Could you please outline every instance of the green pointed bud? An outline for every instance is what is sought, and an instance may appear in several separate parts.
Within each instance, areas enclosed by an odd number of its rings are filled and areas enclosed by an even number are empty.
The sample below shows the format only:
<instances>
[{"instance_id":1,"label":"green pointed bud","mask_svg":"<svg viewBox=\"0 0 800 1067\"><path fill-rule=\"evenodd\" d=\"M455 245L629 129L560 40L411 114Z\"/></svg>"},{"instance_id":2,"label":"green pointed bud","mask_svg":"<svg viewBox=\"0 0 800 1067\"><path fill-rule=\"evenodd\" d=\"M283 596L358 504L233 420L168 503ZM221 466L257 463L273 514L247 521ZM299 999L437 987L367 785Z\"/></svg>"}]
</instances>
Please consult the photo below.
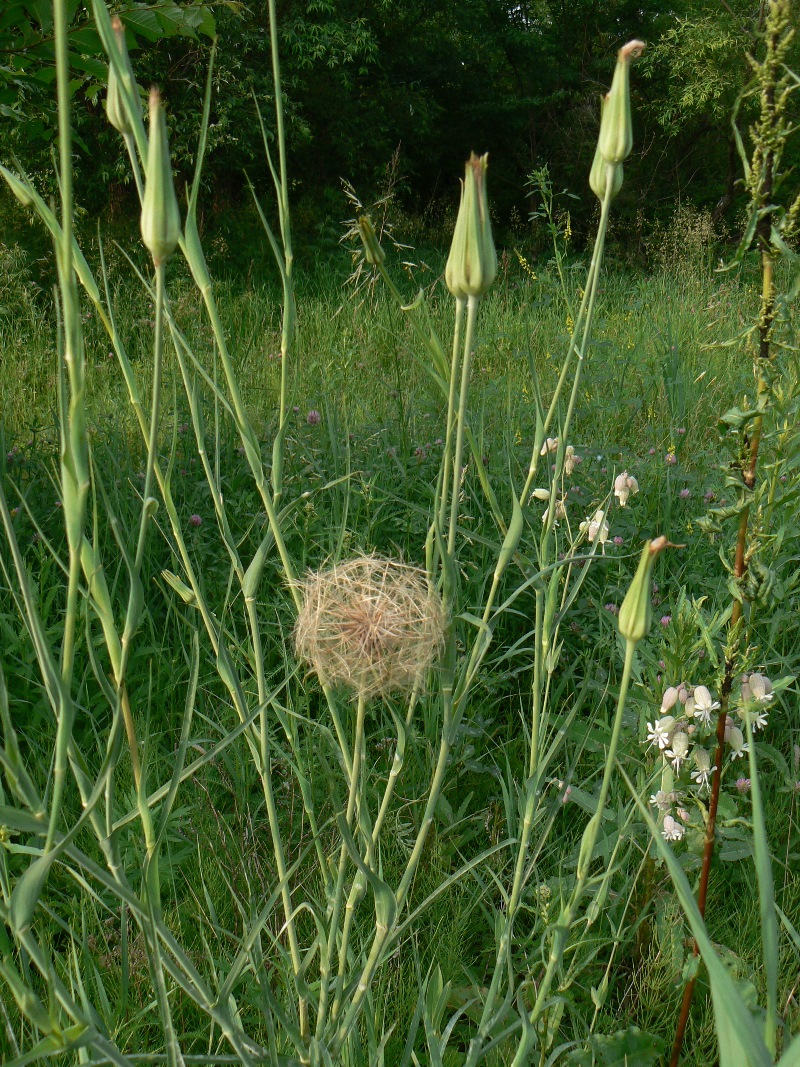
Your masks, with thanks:
<instances>
[{"instance_id":1,"label":"green pointed bud","mask_svg":"<svg viewBox=\"0 0 800 1067\"><path fill-rule=\"evenodd\" d=\"M601 202L605 201L607 182L611 179L611 188L610 199L613 200L621 189L623 182L623 165L619 163L607 163L603 157L598 143L595 153L590 173L589 180L590 187ZM607 100L607 96L601 96L601 128Z\"/></svg>"},{"instance_id":2,"label":"green pointed bud","mask_svg":"<svg viewBox=\"0 0 800 1067\"><path fill-rule=\"evenodd\" d=\"M460 205L450 252L445 271L445 279L448 289L456 298L482 297L488 290L494 280L497 270L497 258L492 236L486 189L486 171L488 163L488 154L478 157L473 152L465 168L465 177L462 184Z\"/></svg>"},{"instance_id":3,"label":"green pointed bud","mask_svg":"<svg viewBox=\"0 0 800 1067\"><path fill-rule=\"evenodd\" d=\"M106 105L107 118L117 131L124 136L133 134L133 129L125 102L118 75L113 62L109 66ZM124 28L119 18L115 16L112 22L112 27L121 57L123 68L130 79L130 83L137 98L138 94L134 75L127 48Z\"/></svg>"},{"instance_id":4,"label":"green pointed bud","mask_svg":"<svg viewBox=\"0 0 800 1067\"><path fill-rule=\"evenodd\" d=\"M141 230L143 241L157 265L166 261L173 253L181 235L179 209L173 182L165 118L158 89L153 87L150 94L149 112L150 116L148 153L141 218Z\"/></svg>"},{"instance_id":5,"label":"green pointed bud","mask_svg":"<svg viewBox=\"0 0 800 1067\"><path fill-rule=\"evenodd\" d=\"M628 642L637 643L646 635L649 628L651 607L651 576L653 564L656 558L669 544L667 537L661 536L645 544L636 573L620 608L618 619L618 626L621 634Z\"/></svg>"},{"instance_id":6,"label":"green pointed bud","mask_svg":"<svg viewBox=\"0 0 800 1067\"><path fill-rule=\"evenodd\" d=\"M618 53L617 63L611 87L602 111L598 150L603 159L609 163L622 163L630 154L633 141L630 98L630 61L641 55L646 45L641 41L633 40L621 48Z\"/></svg>"},{"instance_id":7,"label":"green pointed bud","mask_svg":"<svg viewBox=\"0 0 800 1067\"><path fill-rule=\"evenodd\" d=\"M381 246L372 222L368 215L361 215L357 221L357 226L363 245L366 262L372 266L380 266L385 260L385 254Z\"/></svg>"}]
</instances>

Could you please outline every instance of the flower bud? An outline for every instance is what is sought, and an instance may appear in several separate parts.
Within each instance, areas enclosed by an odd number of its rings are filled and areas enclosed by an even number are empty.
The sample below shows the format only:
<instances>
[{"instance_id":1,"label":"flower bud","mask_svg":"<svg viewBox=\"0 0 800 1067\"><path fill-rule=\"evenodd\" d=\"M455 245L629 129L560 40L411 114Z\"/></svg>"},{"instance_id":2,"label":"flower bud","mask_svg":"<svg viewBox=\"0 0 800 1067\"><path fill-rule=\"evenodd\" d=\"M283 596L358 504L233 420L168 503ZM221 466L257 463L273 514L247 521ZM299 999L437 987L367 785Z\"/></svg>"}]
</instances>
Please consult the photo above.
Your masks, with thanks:
<instances>
[{"instance_id":1,"label":"flower bud","mask_svg":"<svg viewBox=\"0 0 800 1067\"><path fill-rule=\"evenodd\" d=\"M622 187L623 181L623 167L621 163L608 163L601 154L598 142L590 171L589 181L590 187L601 202L605 200L606 195L607 183L611 182L610 200L614 199ZM607 97L601 96L601 131L602 127Z\"/></svg>"},{"instance_id":2,"label":"flower bud","mask_svg":"<svg viewBox=\"0 0 800 1067\"><path fill-rule=\"evenodd\" d=\"M141 230L143 241L157 265L166 261L173 253L181 235L179 209L173 182L165 118L158 89L154 87L150 94L150 107L149 144L141 218Z\"/></svg>"},{"instance_id":3,"label":"flower bud","mask_svg":"<svg viewBox=\"0 0 800 1067\"><path fill-rule=\"evenodd\" d=\"M494 280L497 270L497 258L491 231L485 176L488 163L488 154L478 157L473 152L465 167L465 177L462 184L460 205L450 252L445 270L445 279L448 289L456 298L481 297L486 293Z\"/></svg>"},{"instance_id":4,"label":"flower bud","mask_svg":"<svg viewBox=\"0 0 800 1067\"><path fill-rule=\"evenodd\" d=\"M659 554L669 543L666 537L661 536L645 544L636 573L621 606L618 618L619 631L626 640L635 643L641 640L648 631L650 619L650 598L651 574L654 561Z\"/></svg>"},{"instance_id":5,"label":"flower bud","mask_svg":"<svg viewBox=\"0 0 800 1067\"><path fill-rule=\"evenodd\" d=\"M385 254L380 244L372 222L368 215L361 215L357 221L357 227L362 241L366 262L372 266L378 266L384 262Z\"/></svg>"},{"instance_id":6,"label":"flower bud","mask_svg":"<svg viewBox=\"0 0 800 1067\"><path fill-rule=\"evenodd\" d=\"M642 54L645 46L641 41L633 40L619 50L612 85L602 109L598 149L599 154L607 163L620 164L629 156L633 141L631 116L629 79L630 61Z\"/></svg>"},{"instance_id":7,"label":"flower bud","mask_svg":"<svg viewBox=\"0 0 800 1067\"><path fill-rule=\"evenodd\" d=\"M661 710L662 714L674 707L678 699L678 689L673 686L666 689L663 696L661 704Z\"/></svg>"},{"instance_id":8,"label":"flower bud","mask_svg":"<svg viewBox=\"0 0 800 1067\"><path fill-rule=\"evenodd\" d=\"M115 65L111 63L108 70L108 79L106 103L106 109L108 120L117 131L124 136L133 134L133 128L128 114ZM127 48L124 28L119 18L115 16L112 22L112 27L119 50L123 69L130 79L130 83L136 97L138 98L138 92Z\"/></svg>"}]
</instances>

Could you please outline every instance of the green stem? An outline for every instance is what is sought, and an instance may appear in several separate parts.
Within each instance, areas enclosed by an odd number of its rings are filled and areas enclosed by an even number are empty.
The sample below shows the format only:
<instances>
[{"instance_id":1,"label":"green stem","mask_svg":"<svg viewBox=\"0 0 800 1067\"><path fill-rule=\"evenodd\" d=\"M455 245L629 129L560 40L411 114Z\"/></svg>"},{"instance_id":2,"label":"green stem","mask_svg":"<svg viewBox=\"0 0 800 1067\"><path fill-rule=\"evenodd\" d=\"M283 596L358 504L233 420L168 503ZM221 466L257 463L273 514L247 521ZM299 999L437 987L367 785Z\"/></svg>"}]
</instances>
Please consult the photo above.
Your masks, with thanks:
<instances>
[{"instance_id":1,"label":"green stem","mask_svg":"<svg viewBox=\"0 0 800 1067\"><path fill-rule=\"evenodd\" d=\"M549 997L555 973L560 964L570 931L587 886L594 849L599 833L607 800L619 742L636 646L636 642L626 641L625 659L618 700L596 811L584 830L579 853L575 885L567 903L563 908L554 931L546 971L538 986L536 1000L529 1016L531 1028L525 1029L511 1067L523 1067L530 1062L529 1057L531 1049L533 1027L540 1016Z\"/></svg>"},{"instance_id":2,"label":"green stem","mask_svg":"<svg viewBox=\"0 0 800 1067\"><path fill-rule=\"evenodd\" d=\"M440 529L444 530L446 519L447 499L448 501L453 428L456 414L456 398L457 392L463 327L466 302L463 298L456 298L455 305L455 317L448 398L448 405L444 451L442 461L442 483L439 519Z\"/></svg>"},{"instance_id":3,"label":"green stem","mask_svg":"<svg viewBox=\"0 0 800 1067\"><path fill-rule=\"evenodd\" d=\"M344 898L344 884L347 862L347 851L343 842L340 851L336 886L329 929L327 952L322 958L320 970L320 995L316 1029L317 1038L321 1040L327 1021L327 1007L332 956L338 932ZM358 790L363 755L366 700L363 693L359 693L357 707L346 817L348 828L352 825ZM347 949L345 930L350 931L346 922L339 951L339 965L336 991L331 1014L334 1020L339 1009L344 985L344 974L346 969Z\"/></svg>"},{"instance_id":4,"label":"green stem","mask_svg":"<svg viewBox=\"0 0 800 1067\"><path fill-rule=\"evenodd\" d=\"M458 513L462 479L462 470L464 435L466 420L470 372L476 317L481 297L469 296L467 302L467 312L463 354L460 391L456 416L456 437L453 464L453 478L449 527L447 547L450 558L454 557Z\"/></svg>"}]
</instances>

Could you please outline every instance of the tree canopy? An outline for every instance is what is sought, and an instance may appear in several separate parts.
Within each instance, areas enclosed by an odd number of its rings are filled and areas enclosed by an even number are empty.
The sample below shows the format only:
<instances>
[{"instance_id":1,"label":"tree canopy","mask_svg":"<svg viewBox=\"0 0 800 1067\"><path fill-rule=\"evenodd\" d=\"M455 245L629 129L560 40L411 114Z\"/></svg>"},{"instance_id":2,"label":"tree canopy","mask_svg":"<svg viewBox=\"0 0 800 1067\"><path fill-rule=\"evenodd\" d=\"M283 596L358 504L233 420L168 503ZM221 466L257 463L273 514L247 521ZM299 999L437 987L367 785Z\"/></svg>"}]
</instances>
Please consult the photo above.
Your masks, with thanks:
<instances>
[{"instance_id":1,"label":"tree canopy","mask_svg":"<svg viewBox=\"0 0 800 1067\"><path fill-rule=\"evenodd\" d=\"M737 167L729 119L733 104L750 76L745 53L756 45L762 16L743 0L677 0L667 7L656 0L571 0L460 0L278 0L293 196L309 206L308 217L324 216L343 177L370 195L399 145L407 207L419 213L446 191L450 199L464 158L473 150L492 153L492 197L501 218L525 206L525 180L535 167L547 161L556 184L580 196L575 215L594 210L586 185L598 126L600 93L608 87L617 47L634 36L648 41L648 52L633 74L636 147L623 193L623 212L655 211L687 197L724 215L732 204ZM236 198L247 174L257 180L266 171L253 98L269 106L272 85L264 5L121 1L113 5L124 23L140 86L160 83L169 108L173 157L180 172L190 173L211 39L219 35L206 179L215 197ZM27 170L45 172L54 131L52 50L49 0L11 0L0 17L0 156L15 155ZM105 62L87 9L71 0L71 47L80 187L88 204L103 205L127 175L122 151L102 112Z\"/></svg>"}]
</instances>

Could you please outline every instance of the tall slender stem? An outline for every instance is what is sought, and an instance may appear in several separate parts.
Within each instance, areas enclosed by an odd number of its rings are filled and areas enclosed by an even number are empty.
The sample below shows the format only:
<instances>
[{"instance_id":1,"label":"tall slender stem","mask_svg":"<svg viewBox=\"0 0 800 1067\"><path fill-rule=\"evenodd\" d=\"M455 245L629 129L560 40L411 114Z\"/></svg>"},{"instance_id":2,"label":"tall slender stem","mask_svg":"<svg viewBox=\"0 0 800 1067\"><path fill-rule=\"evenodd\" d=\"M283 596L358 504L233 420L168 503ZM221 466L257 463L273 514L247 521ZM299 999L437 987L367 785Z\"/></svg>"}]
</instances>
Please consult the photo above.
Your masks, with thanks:
<instances>
[{"instance_id":1,"label":"tall slender stem","mask_svg":"<svg viewBox=\"0 0 800 1067\"><path fill-rule=\"evenodd\" d=\"M480 297L469 295L467 303L466 327L464 341L460 389L456 419L456 435L453 464L453 478L449 529L447 546L450 557L454 556L456 534L462 479L463 446L464 442L471 363L475 326Z\"/></svg>"}]
</instances>

